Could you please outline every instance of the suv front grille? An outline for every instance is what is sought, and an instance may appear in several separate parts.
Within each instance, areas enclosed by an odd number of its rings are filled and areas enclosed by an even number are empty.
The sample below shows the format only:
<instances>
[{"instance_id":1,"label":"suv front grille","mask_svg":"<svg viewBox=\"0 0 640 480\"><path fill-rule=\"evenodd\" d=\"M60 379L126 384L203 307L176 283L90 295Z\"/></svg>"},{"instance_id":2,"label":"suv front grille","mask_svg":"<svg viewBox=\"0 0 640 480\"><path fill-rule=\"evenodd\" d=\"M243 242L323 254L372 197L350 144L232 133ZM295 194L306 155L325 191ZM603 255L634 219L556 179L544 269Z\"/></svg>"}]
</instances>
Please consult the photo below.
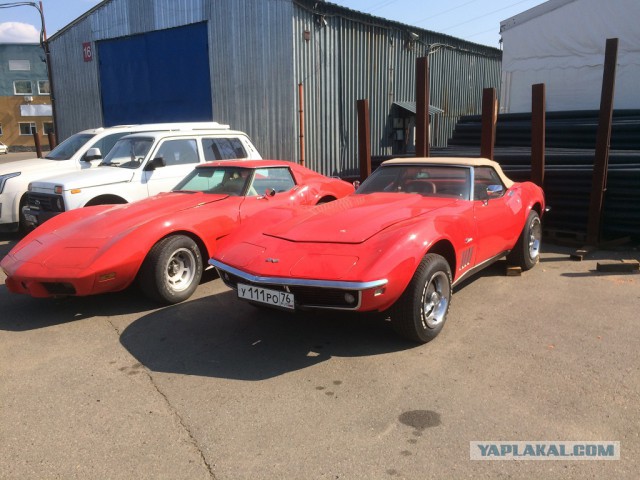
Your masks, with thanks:
<instances>
[{"instance_id":1,"label":"suv front grille","mask_svg":"<svg viewBox=\"0 0 640 480\"><path fill-rule=\"evenodd\" d=\"M44 212L65 212L65 207L63 197L59 195L39 193L31 192L27 192L27 204L30 209L43 211Z\"/></svg>"}]
</instances>

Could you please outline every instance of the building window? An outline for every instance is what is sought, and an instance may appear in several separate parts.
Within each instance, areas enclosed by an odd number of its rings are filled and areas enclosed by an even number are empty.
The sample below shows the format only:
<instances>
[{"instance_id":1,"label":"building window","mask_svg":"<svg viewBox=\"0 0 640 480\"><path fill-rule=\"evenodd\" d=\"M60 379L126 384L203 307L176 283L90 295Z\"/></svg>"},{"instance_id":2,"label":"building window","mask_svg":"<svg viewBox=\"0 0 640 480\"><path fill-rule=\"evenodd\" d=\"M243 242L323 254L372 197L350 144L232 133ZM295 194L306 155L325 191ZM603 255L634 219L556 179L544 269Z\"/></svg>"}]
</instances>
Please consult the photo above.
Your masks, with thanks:
<instances>
[{"instance_id":1,"label":"building window","mask_svg":"<svg viewBox=\"0 0 640 480\"><path fill-rule=\"evenodd\" d=\"M32 95L33 93L32 85L31 81L27 80L20 80L18 81L14 81L14 91L15 95Z\"/></svg>"},{"instance_id":2,"label":"building window","mask_svg":"<svg viewBox=\"0 0 640 480\"><path fill-rule=\"evenodd\" d=\"M3 134L2 125L0 122L0 136Z\"/></svg>"},{"instance_id":3,"label":"building window","mask_svg":"<svg viewBox=\"0 0 640 480\"><path fill-rule=\"evenodd\" d=\"M54 133L53 123L51 122L43 122L43 132L46 136L47 135L50 133Z\"/></svg>"},{"instance_id":4,"label":"building window","mask_svg":"<svg viewBox=\"0 0 640 480\"><path fill-rule=\"evenodd\" d=\"M19 127L20 135L23 136L32 135L33 132L36 131L36 126L35 122L21 122L19 123Z\"/></svg>"},{"instance_id":5,"label":"building window","mask_svg":"<svg viewBox=\"0 0 640 480\"><path fill-rule=\"evenodd\" d=\"M49 95L50 93L50 88L49 81L47 80L40 80L42 81L38 81L38 91L39 95Z\"/></svg>"},{"instance_id":6,"label":"building window","mask_svg":"<svg viewBox=\"0 0 640 480\"><path fill-rule=\"evenodd\" d=\"M30 61L28 60L9 60L9 70L12 71L29 71L31 70L30 65Z\"/></svg>"}]
</instances>

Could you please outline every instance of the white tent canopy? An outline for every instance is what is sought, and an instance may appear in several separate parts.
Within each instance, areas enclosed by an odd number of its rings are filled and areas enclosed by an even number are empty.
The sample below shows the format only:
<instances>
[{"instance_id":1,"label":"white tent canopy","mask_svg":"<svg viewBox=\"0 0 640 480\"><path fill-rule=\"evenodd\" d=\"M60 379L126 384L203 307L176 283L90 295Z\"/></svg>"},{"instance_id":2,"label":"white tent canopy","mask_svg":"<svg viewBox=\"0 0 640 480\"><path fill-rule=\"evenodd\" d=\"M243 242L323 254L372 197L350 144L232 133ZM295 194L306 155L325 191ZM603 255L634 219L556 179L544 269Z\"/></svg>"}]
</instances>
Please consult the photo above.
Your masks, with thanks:
<instances>
[{"instance_id":1,"label":"white tent canopy","mask_svg":"<svg viewBox=\"0 0 640 480\"><path fill-rule=\"evenodd\" d=\"M543 82L546 86L547 111L598 109L600 104L605 45L608 38L619 38L614 107L618 109L640 108L640 97L638 86L640 79L640 0L551 0L500 23L503 46L501 112L527 112L531 110L531 85Z\"/></svg>"}]
</instances>

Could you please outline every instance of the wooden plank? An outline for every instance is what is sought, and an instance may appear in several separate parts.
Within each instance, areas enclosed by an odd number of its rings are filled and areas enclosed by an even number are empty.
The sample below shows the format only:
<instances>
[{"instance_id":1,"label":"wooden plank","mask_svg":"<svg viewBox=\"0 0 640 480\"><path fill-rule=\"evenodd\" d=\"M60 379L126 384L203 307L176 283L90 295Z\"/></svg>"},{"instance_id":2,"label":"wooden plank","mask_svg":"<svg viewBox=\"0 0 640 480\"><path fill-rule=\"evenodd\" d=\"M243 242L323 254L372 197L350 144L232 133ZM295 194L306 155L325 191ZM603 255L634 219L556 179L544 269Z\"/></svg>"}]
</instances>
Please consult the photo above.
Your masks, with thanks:
<instances>
[{"instance_id":1,"label":"wooden plank","mask_svg":"<svg viewBox=\"0 0 640 480\"><path fill-rule=\"evenodd\" d=\"M429 157L430 153L429 148L429 105L430 101L429 80L429 64L428 57L419 57L416 61L416 146L415 153L416 157Z\"/></svg>"},{"instance_id":2,"label":"wooden plank","mask_svg":"<svg viewBox=\"0 0 640 480\"><path fill-rule=\"evenodd\" d=\"M618 47L618 38L614 38L606 40L606 46L598 128L597 133L593 177L587 231L587 242L591 245L597 245L600 240L601 221L604 201L604 194L606 187L613 106L616 66Z\"/></svg>"},{"instance_id":3,"label":"wooden plank","mask_svg":"<svg viewBox=\"0 0 640 480\"><path fill-rule=\"evenodd\" d=\"M531 138L531 181L537 185L543 188L545 164L545 153L546 105L545 107L546 99L545 84L536 84L532 86L532 115Z\"/></svg>"},{"instance_id":4,"label":"wooden plank","mask_svg":"<svg viewBox=\"0 0 640 480\"><path fill-rule=\"evenodd\" d=\"M494 156L497 118L497 107L496 88L486 88L483 90L482 111L481 142L481 148L480 157L487 158L493 160Z\"/></svg>"},{"instance_id":5,"label":"wooden plank","mask_svg":"<svg viewBox=\"0 0 640 480\"><path fill-rule=\"evenodd\" d=\"M368 99L362 99L357 101L358 135L358 145L360 174L360 181L364 181L371 173L371 151L369 115Z\"/></svg>"}]
</instances>

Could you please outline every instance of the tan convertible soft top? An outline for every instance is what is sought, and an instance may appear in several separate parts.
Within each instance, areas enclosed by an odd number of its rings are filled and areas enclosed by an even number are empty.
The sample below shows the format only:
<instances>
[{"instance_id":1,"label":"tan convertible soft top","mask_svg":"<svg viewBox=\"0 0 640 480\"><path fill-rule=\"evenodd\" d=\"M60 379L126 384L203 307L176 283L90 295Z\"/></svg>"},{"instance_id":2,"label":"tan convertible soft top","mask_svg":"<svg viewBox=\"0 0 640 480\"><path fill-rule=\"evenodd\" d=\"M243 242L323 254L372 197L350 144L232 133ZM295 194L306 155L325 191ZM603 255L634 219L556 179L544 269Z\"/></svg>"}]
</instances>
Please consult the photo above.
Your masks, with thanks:
<instances>
[{"instance_id":1,"label":"tan convertible soft top","mask_svg":"<svg viewBox=\"0 0 640 480\"><path fill-rule=\"evenodd\" d=\"M514 182L506 176L497 162L485 158L463 157L418 157L401 158L391 159L383 162L383 165L397 164L408 165L442 165L469 166L474 167L485 166L492 167L497 173L507 189L511 187Z\"/></svg>"}]
</instances>

